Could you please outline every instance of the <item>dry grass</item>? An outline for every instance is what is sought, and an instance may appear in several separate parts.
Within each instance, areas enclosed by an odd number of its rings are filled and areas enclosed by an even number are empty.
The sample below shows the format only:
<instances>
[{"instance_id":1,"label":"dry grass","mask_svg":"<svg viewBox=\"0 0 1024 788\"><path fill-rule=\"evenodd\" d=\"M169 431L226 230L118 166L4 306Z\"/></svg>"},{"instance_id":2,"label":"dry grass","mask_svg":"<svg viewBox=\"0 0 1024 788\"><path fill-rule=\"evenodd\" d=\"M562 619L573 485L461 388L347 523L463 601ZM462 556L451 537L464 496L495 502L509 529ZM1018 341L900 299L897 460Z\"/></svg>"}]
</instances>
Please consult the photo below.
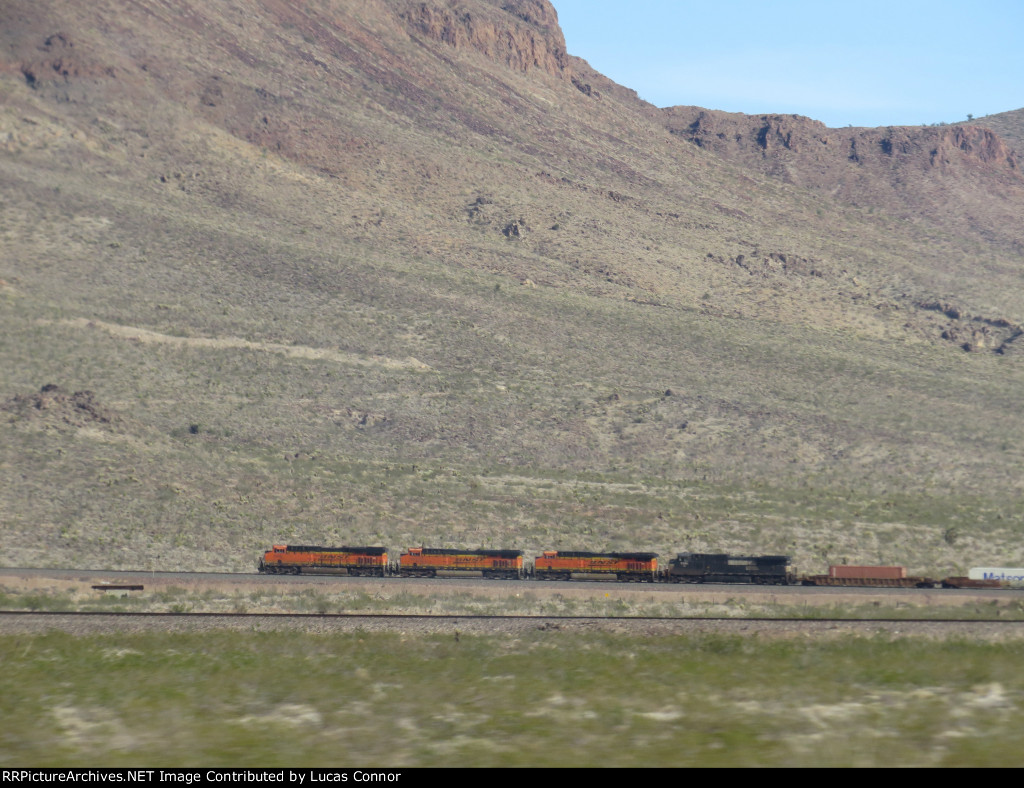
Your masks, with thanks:
<instances>
[{"instance_id":1,"label":"dry grass","mask_svg":"<svg viewBox=\"0 0 1024 788\"><path fill-rule=\"evenodd\" d=\"M1015 646L850 637L827 643L764 641L716 636L644 638L608 635L568 636L557 632L535 632L512 638L444 635L419 639L362 632L355 636L222 632L206 634L127 634L80 637L57 634L0 639L5 671L0 680L0 764L24 766L481 766L1012 766L1021 763L1016 738L1024 697ZM60 676L60 693L54 693L54 676Z\"/></svg>"}]
</instances>

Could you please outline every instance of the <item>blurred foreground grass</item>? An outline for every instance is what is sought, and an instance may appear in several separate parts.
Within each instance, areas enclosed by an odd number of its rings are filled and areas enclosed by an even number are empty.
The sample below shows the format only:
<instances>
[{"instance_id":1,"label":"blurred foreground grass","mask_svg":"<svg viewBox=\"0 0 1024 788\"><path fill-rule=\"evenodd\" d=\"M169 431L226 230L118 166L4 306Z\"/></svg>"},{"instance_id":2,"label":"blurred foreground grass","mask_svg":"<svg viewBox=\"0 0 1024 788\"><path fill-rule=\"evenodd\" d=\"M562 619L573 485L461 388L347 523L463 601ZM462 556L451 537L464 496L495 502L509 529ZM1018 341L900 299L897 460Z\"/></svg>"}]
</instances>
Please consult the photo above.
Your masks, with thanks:
<instances>
[{"instance_id":1,"label":"blurred foreground grass","mask_svg":"<svg viewBox=\"0 0 1024 788\"><path fill-rule=\"evenodd\" d=\"M887 766L1022 765L1018 734L1024 724L1024 682L1017 645L852 638L825 643L716 636L643 638L540 632L518 637L441 635L417 638L394 634L319 635L255 631L250 633L4 636L0 642L0 765L503 766L744 766L767 765Z\"/></svg>"}]
</instances>

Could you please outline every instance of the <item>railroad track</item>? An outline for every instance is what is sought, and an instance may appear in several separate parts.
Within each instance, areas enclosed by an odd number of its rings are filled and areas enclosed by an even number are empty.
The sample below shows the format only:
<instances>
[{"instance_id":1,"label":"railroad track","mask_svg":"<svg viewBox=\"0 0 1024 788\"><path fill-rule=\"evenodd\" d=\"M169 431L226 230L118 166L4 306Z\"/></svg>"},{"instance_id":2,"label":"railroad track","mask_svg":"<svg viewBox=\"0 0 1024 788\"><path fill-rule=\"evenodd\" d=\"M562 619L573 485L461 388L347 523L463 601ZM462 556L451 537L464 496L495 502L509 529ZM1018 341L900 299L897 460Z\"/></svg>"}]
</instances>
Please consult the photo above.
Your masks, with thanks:
<instances>
[{"instance_id":1,"label":"railroad track","mask_svg":"<svg viewBox=\"0 0 1024 788\"><path fill-rule=\"evenodd\" d=\"M842 624L993 624L1024 628L1024 619L992 618L888 618L771 616L594 616L533 614L527 615L450 614L356 613L209 612L131 611L62 611L0 610L0 619L24 617L55 618L137 619L208 620L308 620L369 621L518 622L592 623L600 622L625 623L719 622L792 624L799 623Z\"/></svg>"},{"instance_id":2,"label":"railroad track","mask_svg":"<svg viewBox=\"0 0 1024 788\"><path fill-rule=\"evenodd\" d=\"M694 617L512 615L508 616L362 613L302 613L120 612L0 611L0 635L33 635L60 632L78 636L111 635L119 636L155 632L200 634L230 631L259 635L273 632L355 636L384 633L421 637L521 637L542 633L557 637L574 637L600 633L639 639L647 638L719 635L765 639L856 637L962 639L974 642L1017 642L1024 639L1024 621L1005 619L920 618L902 619L763 617Z\"/></svg>"},{"instance_id":3,"label":"railroad track","mask_svg":"<svg viewBox=\"0 0 1024 788\"><path fill-rule=\"evenodd\" d=\"M593 631L628 633L636 637L709 632L748 634L770 637L840 633L865 634L891 633L900 636L919 634L936 637L960 636L971 639L998 640L1024 638L1024 620L999 618L809 618L794 616L619 616L485 615L368 613L264 613L49 611L0 611L0 633L62 631L80 634L160 630L175 631L211 631L219 629L336 632L385 631L422 634L508 634L520 634L532 631L588 632Z\"/></svg>"},{"instance_id":4,"label":"railroad track","mask_svg":"<svg viewBox=\"0 0 1024 788\"><path fill-rule=\"evenodd\" d=\"M437 579L385 577L355 577L333 574L274 575L238 572L185 572L118 570L15 568L0 566L0 579L7 578L13 582L21 582L30 578L47 579L62 583L102 582L107 588L127 584L143 584L146 590L173 587L179 584L195 584L264 587L275 586L320 586L326 588L398 587L435 590L442 593L457 588L504 589L529 592L555 590L561 593L581 591L633 594L648 593L671 595L723 594L738 595L806 596L845 595L892 597L897 594L913 597L939 593L944 598L1008 599L1014 597L1024 598L1024 588L1008 589L938 589L731 584L619 583L609 580L585 582L496 580L473 577L449 577Z\"/></svg>"}]
</instances>

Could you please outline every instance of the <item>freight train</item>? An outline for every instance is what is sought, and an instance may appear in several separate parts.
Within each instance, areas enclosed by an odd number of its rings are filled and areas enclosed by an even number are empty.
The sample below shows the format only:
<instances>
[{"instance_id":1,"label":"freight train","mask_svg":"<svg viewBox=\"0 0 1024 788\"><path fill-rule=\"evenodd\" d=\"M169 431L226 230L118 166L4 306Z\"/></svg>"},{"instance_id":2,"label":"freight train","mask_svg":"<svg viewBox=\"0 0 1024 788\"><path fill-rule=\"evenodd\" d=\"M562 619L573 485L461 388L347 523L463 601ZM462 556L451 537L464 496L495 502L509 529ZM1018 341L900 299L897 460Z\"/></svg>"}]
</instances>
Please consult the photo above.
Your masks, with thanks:
<instances>
[{"instance_id":1,"label":"freight train","mask_svg":"<svg viewBox=\"0 0 1024 788\"><path fill-rule=\"evenodd\" d=\"M748 556L719 553L679 553L664 567L659 567L658 554L651 552L619 552L545 551L527 564L521 550L480 550L418 547L401 554L396 562L390 562L385 547L325 547L276 545L259 559L258 572L272 574L345 574L358 576L439 577L471 576L491 579L536 580L612 580L621 582L676 583L731 583L735 584L902 588L1005 588L1014 585L1005 579L954 577L939 579L908 575L902 566L830 566L826 575L798 575L792 570L790 557L782 555Z\"/></svg>"}]
</instances>

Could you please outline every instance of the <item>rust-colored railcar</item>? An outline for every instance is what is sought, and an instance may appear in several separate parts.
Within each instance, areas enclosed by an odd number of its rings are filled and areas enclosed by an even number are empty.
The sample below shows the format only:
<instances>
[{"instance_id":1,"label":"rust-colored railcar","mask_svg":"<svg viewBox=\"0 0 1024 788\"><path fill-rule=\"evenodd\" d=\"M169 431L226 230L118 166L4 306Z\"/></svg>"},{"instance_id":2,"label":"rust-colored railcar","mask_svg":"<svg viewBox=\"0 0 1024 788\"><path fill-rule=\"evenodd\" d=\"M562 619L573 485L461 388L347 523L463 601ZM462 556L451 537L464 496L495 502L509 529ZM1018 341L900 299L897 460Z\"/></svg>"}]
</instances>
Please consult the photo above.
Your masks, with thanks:
<instances>
[{"instance_id":1,"label":"rust-colored railcar","mask_svg":"<svg viewBox=\"0 0 1024 788\"><path fill-rule=\"evenodd\" d=\"M259 572L271 574L333 574L344 573L357 576L385 576L388 569L388 559L386 547L337 547L274 545L272 549L264 554L258 565Z\"/></svg>"},{"instance_id":2,"label":"rust-colored railcar","mask_svg":"<svg viewBox=\"0 0 1024 788\"><path fill-rule=\"evenodd\" d=\"M831 565L829 569L829 577L837 579L870 579L901 580L907 577L906 570L904 566L850 565Z\"/></svg>"},{"instance_id":3,"label":"rust-colored railcar","mask_svg":"<svg viewBox=\"0 0 1024 788\"><path fill-rule=\"evenodd\" d=\"M924 577L907 577L905 568L900 566L829 566L829 575L820 575L804 576L801 581L804 586L904 588L934 588L938 581Z\"/></svg>"},{"instance_id":4,"label":"rust-colored railcar","mask_svg":"<svg viewBox=\"0 0 1024 788\"><path fill-rule=\"evenodd\" d=\"M431 548L418 547L410 549L399 557L399 574L403 577L433 577L450 575L479 573L482 577L492 579L520 579L524 577L523 552L518 550L474 550Z\"/></svg>"},{"instance_id":5,"label":"rust-colored railcar","mask_svg":"<svg viewBox=\"0 0 1024 788\"><path fill-rule=\"evenodd\" d=\"M539 580L571 580L574 574L583 574L613 576L620 582L656 582L658 578L658 553L629 553L623 552L603 553L568 551L545 551L542 556L536 557L534 561L534 577Z\"/></svg>"},{"instance_id":6,"label":"rust-colored railcar","mask_svg":"<svg viewBox=\"0 0 1024 788\"><path fill-rule=\"evenodd\" d=\"M1007 583L994 579L974 579L969 577L959 576L947 577L941 581L941 587L948 589L1003 589L1012 587Z\"/></svg>"}]
</instances>

